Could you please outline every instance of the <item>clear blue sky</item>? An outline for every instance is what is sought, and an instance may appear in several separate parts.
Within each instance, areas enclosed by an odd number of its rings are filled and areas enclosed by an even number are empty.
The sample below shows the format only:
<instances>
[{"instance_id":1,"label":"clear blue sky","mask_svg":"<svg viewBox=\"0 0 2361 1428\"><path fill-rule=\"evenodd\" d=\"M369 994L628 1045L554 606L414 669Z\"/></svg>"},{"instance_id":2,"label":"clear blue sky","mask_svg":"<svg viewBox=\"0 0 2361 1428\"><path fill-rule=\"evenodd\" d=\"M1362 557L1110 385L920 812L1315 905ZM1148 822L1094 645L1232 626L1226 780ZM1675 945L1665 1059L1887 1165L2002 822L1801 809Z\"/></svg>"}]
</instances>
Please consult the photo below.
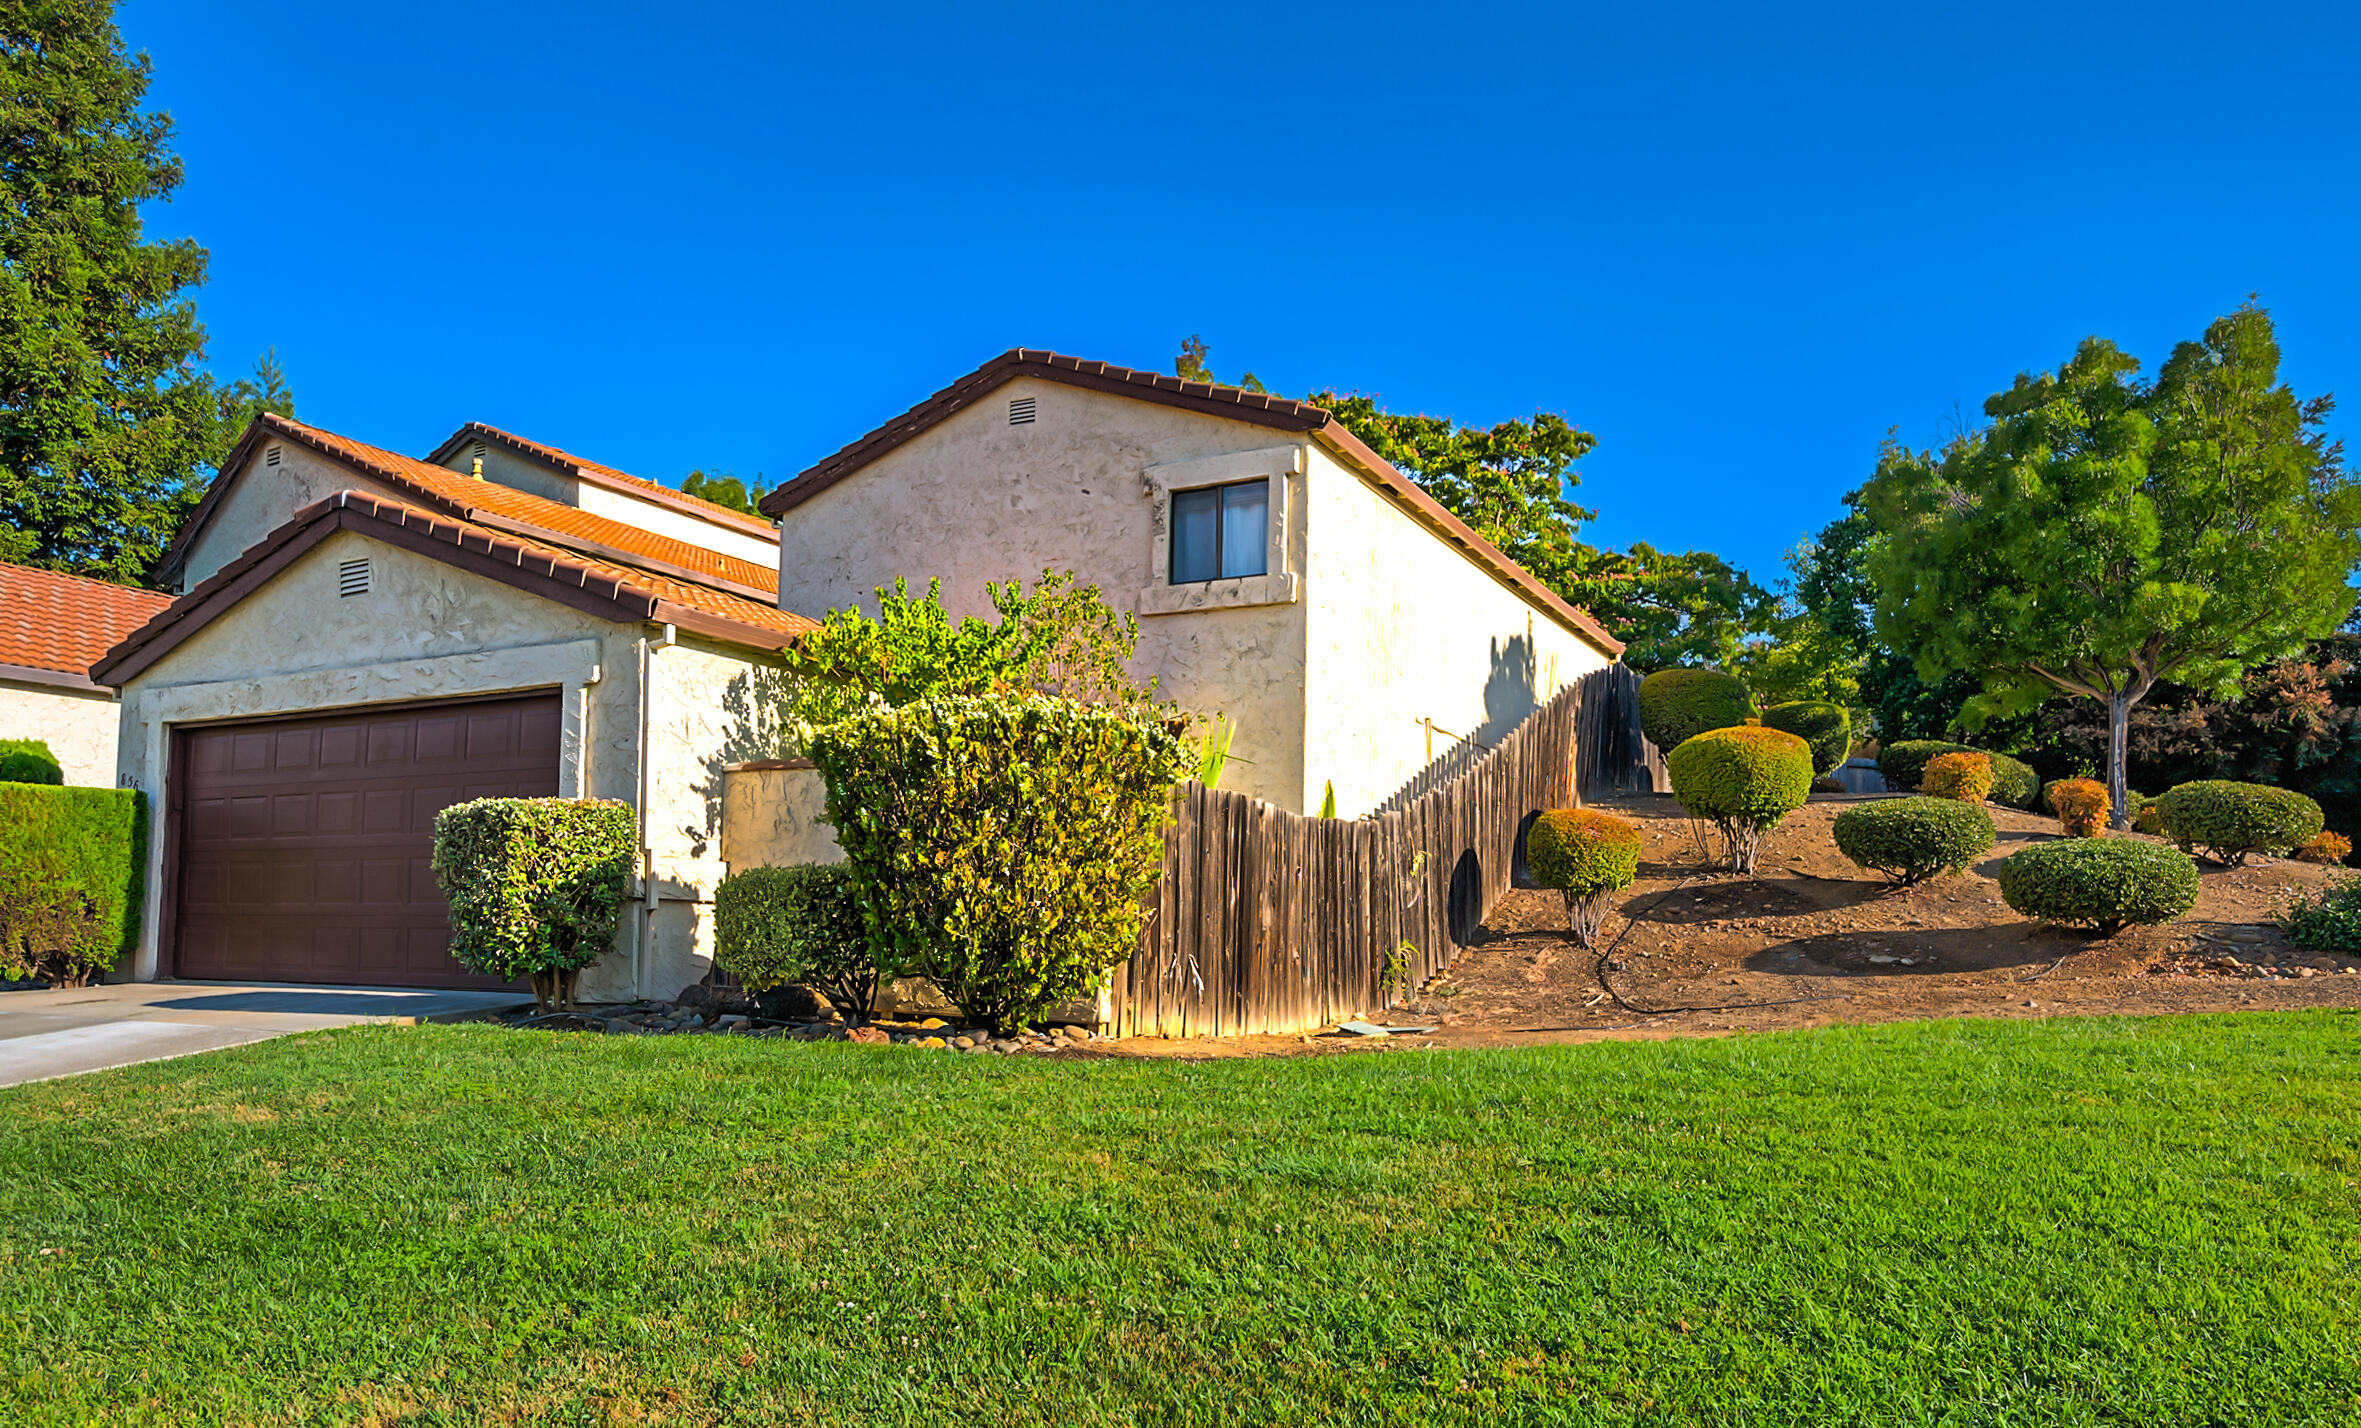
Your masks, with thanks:
<instances>
[{"instance_id":1,"label":"clear blue sky","mask_svg":"<svg viewBox=\"0 0 2361 1428\"><path fill-rule=\"evenodd\" d=\"M2253 290L2276 313L2297 389L2361 395L2354 11L2326 5L1596 6L843 6L418 3L384 6L128 0L119 21L157 67L150 101L174 114L189 181L150 231L197 236L214 255L200 306L223 372L276 345L308 421L420 454L464 419L482 419L672 483L694 465L787 477L999 351L1019 344L1166 370L1182 336L1201 331L1223 377L1250 368L1282 393L1334 384L1473 423L1554 408L1601 438L1576 498L1603 510L1588 539L1714 548L1763 576L1865 476L1884 431L1936 443L2021 368L2053 366L2094 331L2155 362Z\"/></svg>"}]
</instances>

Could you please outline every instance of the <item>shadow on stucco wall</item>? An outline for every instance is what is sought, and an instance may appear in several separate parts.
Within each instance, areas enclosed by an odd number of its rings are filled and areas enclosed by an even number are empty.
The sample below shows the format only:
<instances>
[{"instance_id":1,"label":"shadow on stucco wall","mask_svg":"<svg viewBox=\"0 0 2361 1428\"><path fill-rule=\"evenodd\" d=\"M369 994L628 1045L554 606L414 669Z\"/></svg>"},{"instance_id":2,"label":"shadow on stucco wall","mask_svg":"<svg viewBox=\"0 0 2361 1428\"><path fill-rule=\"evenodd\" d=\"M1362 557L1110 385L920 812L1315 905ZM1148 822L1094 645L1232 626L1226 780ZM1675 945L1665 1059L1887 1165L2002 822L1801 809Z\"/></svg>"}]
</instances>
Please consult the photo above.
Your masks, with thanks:
<instances>
[{"instance_id":1,"label":"shadow on stucco wall","mask_svg":"<svg viewBox=\"0 0 2361 1428\"><path fill-rule=\"evenodd\" d=\"M733 677L723 691L722 706L725 722L721 744L704 761L704 776L698 787L706 808L708 827L718 830L722 822L724 771L731 764L792 757L802 753L791 727L798 680L782 670L757 668Z\"/></svg>"},{"instance_id":2,"label":"shadow on stucco wall","mask_svg":"<svg viewBox=\"0 0 2361 1428\"><path fill-rule=\"evenodd\" d=\"M1538 658L1531 638L1518 634L1504 641L1495 638L1491 643L1491 666L1484 689L1485 721L1473 737L1486 745L1495 745L1540 706Z\"/></svg>"}]
</instances>

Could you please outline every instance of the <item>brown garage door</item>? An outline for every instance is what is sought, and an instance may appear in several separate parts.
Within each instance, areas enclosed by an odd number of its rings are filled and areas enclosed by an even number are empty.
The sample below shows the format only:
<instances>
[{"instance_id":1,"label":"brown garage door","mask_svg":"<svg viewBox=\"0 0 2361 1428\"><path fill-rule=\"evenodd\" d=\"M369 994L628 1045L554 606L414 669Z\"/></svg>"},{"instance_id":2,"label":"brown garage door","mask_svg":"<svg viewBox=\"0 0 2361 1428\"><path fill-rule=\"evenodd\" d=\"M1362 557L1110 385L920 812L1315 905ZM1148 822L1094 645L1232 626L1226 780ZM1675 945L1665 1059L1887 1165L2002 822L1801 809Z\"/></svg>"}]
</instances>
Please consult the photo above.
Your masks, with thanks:
<instances>
[{"instance_id":1,"label":"brown garage door","mask_svg":"<svg viewBox=\"0 0 2361 1428\"><path fill-rule=\"evenodd\" d=\"M557 792L560 715L556 694L194 729L181 735L175 761L182 811L175 972L185 978L284 980L427 987L491 987L496 981L466 972L449 956L447 908L430 871L433 820L447 806L478 797L549 796Z\"/></svg>"}]
</instances>

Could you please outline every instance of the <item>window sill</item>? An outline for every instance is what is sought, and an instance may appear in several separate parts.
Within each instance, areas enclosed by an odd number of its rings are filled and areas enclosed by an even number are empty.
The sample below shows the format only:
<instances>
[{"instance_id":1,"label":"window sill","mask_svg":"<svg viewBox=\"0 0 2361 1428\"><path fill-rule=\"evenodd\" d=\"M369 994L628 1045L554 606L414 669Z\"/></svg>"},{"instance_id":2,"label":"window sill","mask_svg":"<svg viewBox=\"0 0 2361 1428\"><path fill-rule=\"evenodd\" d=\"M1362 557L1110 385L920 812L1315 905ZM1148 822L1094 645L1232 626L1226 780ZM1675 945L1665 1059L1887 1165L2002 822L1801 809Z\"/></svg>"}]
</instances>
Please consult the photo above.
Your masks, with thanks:
<instances>
[{"instance_id":1,"label":"window sill","mask_svg":"<svg viewBox=\"0 0 2361 1428\"><path fill-rule=\"evenodd\" d=\"M1292 604L1299 599L1299 579L1293 572L1280 574L1233 578L1183 585L1158 585L1141 590L1138 599L1138 614L1143 617L1182 614L1207 610Z\"/></svg>"}]
</instances>

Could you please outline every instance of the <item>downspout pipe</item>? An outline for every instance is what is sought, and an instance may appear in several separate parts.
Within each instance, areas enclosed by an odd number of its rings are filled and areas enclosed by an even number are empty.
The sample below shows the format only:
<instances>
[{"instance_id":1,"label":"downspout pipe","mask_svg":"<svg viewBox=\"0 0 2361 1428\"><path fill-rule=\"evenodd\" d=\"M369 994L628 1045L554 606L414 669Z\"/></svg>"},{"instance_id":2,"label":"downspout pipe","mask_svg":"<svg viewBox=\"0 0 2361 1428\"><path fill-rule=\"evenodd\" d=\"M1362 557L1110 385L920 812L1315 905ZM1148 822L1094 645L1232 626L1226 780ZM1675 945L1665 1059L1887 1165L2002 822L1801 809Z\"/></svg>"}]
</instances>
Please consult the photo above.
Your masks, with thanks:
<instances>
[{"instance_id":1,"label":"downspout pipe","mask_svg":"<svg viewBox=\"0 0 2361 1428\"><path fill-rule=\"evenodd\" d=\"M676 626L666 623L655 640L643 635L639 641L639 726L636 744L637 781L636 818L643 879L643 901L637 936L634 940L633 995L641 999L649 995L646 979L659 900L651 827L652 760L649 747L653 721L654 686L652 679L657 653L678 643Z\"/></svg>"}]
</instances>

